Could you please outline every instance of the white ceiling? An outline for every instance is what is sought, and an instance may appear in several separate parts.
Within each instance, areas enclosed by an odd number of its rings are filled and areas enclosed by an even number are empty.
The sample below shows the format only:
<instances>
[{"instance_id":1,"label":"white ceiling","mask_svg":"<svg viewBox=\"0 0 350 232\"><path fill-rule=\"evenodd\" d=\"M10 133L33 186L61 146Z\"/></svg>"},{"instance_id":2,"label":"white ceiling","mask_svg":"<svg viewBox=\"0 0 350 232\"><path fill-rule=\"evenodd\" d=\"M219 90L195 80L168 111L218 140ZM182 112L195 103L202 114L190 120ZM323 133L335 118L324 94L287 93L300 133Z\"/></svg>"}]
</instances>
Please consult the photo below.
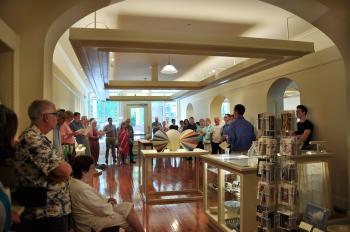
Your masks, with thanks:
<instances>
[{"instance_id":1,"label":"white ceiling","mask_svg":"<svg viewBox=\"0 0 350 232\"><path fill-rule=\"evenodd\" d=\"M219 35L227 38L240 36L281 39L288 39L287 22L288 18L289 40L313 27L298 17L284 10L257 0L143 0L125 0L102 9L96 12L97 28L123 29L149 31L156 31L189 32L199 34L210 34ZM213 71L219 72L240 62L243 58L194 56L190 55L170 55L171 62L180 71L176 75L163 75L159 73L159 80L176 80L197 81L202 80L211 75ZM162 54L116 53L109 55L114 58L110 65L110 80L149 80L151 75L150 65L158 65L159 72L168 61L168 55ZM70 58L72 63L79 70L80 74L84 76L80 69L80 65L68 40L67 31L60 40L59 44ZM90 14L73 25L73 27L94 27L94 14Z\"/></svg>"}]
</instances>

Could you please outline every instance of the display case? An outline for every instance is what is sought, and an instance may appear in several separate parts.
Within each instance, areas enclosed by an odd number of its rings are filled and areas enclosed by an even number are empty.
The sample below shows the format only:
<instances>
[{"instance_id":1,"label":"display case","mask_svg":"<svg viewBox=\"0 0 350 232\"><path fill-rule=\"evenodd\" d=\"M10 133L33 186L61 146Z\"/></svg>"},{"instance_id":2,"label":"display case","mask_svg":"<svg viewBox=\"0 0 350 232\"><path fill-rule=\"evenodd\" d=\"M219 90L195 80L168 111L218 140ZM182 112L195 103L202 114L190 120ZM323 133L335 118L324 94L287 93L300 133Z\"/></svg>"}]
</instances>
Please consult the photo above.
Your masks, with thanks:
<instances>
[{"instance_id":1,"label":"display case","mask_svg":"<svg viewBox=\"0 0 350 232\"><path fill-rule=\"evenodd\" d=\"M204 210L208 217L211 224L217 229L224 231L256 231L256 226L255 214L256 208L256 187L258 179L256 173L256 167L249 166L250 162L248 156L237 154L231 155L205 155L201 156L204 166L203 170L204 202Z\"/></svg>"},{"instance_id":2,"label":"display case","mask_svg":"<svg viewBox=\"0 0 350 232\"><path fill-rule=\"evenodd\" d=\"M171 151L167 149L162 152L158 152L155 150L141 150L141 171L140 175L142 180L142 185L140 185L140 191L144 201L149 204L162 204L181 203L185 202L203 200L203 194L200 188L199 180L200 168L200 156L208 154L208 151L196 148L192 152L184 149L179 149L176 151ZM181 189L170 191L160 190L156 191L151 189L153 181L153 177L152 173L153 171L151 162L153 158L161 159L164 158L174 158L179 157L183 158L194 157L195 170L192 176L194 184L193 188L185 189Z\"/></svg>"}]
</instances>

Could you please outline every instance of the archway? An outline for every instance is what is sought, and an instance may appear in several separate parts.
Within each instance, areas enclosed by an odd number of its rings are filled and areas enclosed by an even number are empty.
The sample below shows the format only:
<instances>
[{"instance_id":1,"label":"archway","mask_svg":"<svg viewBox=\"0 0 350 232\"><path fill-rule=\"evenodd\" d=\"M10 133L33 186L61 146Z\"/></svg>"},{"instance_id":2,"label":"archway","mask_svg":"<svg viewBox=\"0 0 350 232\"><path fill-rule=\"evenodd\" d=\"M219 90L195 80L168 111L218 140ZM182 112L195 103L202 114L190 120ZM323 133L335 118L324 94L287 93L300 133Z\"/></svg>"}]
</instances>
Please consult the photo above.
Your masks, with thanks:
<instances>
[{"instance_id":1,"label":"archway","mask_svg":"<svg viewBox=\"0 0 350 232\"><path fill-rule=\"evenodd\" d=\"M269 89L267 96L267 111L277 116L283 111L286 110L290 110L295 109L296 103L300 104L300 96L299 89L297 85L293 80L286 78L280 78L273 83Z\"/></svg>"},{"instance_id":2,"label":"archway","mask_svg":"<svg viewBox=\"0 0 350 232\"><path fill-rule=\"evenodd\" d=\"M299 88L295 82L293 80L292 82L286 89L283 96L283 109L286 110L295 110L296 108L296 106L300 105L300 92Z\"/></svg>"},{"instance_id":3,"label":"archway","mask_svg":"<svg viewBox=\"0 0 350 232\"><path fill-rule=\"evenodd\" d=\"M187 119L192 116L193 116L194 110L193 109L193 105L190 103L189 103L186 108L186 117Z\"/></svg>"},{"instance_id":4,"label":"archway","mask_svg":"<svg viewBox=\"0 0 350 232\"><path fill-rule=\"evenodd\" d=\"M226 115L224 114L230 114L231 110L230 109L231 105L228 99L226 97L222 103L221 108L221 116L222 118Z\"/></svg>"},{"instance_id":5,"label":"archway","mask_svg":"<svg viewBox=\"0 0 350 232\"><path fill-rule=\"evenodd\" d=\"M213 119L216 117L220 116L221 118L221 113L222 105L226 97L220 95L213 98L210 104L210 118Z\"/></svg>"},{"instance_id":6,"label":"archway","mask_svg":"<svg viewBox=\"0 0 350 232\"><path fill-rule=\"evenodd\" d=\"M30 30L17 30L21 37L20 69L21 85L18 92L22 93L20 103L20 118L26 119L26 109L30 101L50 94L50 90L46 86L50 83L43 83L42 76L50 82L51 78L52 56L53 49L45 49L48 45L52 48L60 36L59 31L49 27L53 26L53 20L45 20L45 25L38 26L38 21L30 21L33 17L21 16L21 14L13 14L12 7L21 6L20 9L25 10L24 4L17 1L5 1L7 5L2 8L4 12L10 12L15 17L15 21L7 21L10 26L16 27L17 24L27 28L31 27L36 31ZM348 26L349 13L345 12L346 5L339 2L315 1L305 3L299 0L297 4L286 1L280 1L264 0L264 2L275 5L291 12L305 19L327 34L335 43L344 57L344 62L348 71L350 67L350 47L348 43L350 36L350 32ZM37 17L42 17L42 13L46 12L56 19L56 22L66 29L75 22L75 18L81 18L89 12L102 8L98 4L102 3L108 4L112 1L104 1L80 0L78 1L67 1L54 3L49 2L47 7L43 6L47 3L32 4L36 9ZM349 72L347 72L346 91L346 99L350 102L350 91ZM27 89L28 83L35 83L38 87ZM350 141L350 127L347 125L347 141ZM32 46L33 34L38 42ZM346 107L346 114L350 116L350 107ZM350 151L350 146L348 142L346 150ZM42 42L45 38L45 48L43 48ZM86 6L87 11L82 10ZM55 11L51 11L47 9L55 9ZM25 126L28 123L20 123ZM41 93L45 90L45 95ZM43 38L43 34L47 35ZM28 92L32 93L29 96ZM24 23L27 21L31 23Z\"/></svg>"}]
</instances>

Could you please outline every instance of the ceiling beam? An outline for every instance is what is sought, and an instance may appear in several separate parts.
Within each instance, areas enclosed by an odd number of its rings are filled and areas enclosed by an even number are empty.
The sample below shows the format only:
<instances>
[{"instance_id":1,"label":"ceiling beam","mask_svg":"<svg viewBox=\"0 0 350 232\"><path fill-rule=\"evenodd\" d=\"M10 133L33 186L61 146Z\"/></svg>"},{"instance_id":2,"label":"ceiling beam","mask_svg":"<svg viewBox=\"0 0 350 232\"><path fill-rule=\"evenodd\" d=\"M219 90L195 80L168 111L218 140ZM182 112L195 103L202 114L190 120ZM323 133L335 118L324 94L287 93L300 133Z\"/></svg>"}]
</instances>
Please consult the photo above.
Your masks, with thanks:
<instances>
[{"instance_id":1,"label":"ceiling beam","mask_svg":"<svg viewBox=\"0 0 350 232\"><path fill-rule=\"evenodd\" d=\"M314 52L314 48L313 43L306 42L260 38L244 37L229 38L211 35L182 33L160 32L137 31L117 29L99 29L77 28L71 28L69 37L71 41L80 40L82 45L88 47L98 47L100 51L126 52L149 53L182 54L198 55L217 56L240 57L253 58L280 58L286 56L299 56Z\"/></svg>"},{"instance_id":2,"label":"ceiling beam","mask_svg":"<svg viewBox=\"0 0 350 232\"><path fill-rule=\"evenodd\" d=\"M105 84L105 89L162 89L169 90L167 89L176 90L197 90L202 88L204 87L200 85L200 82L184 81L124 81L112 80Z\"/></svg>"},{"instance_id":3,"label":"ceiling beam","mask_svg":"<svg viewBox=\"0 0 350 232\"><path fill-rule=\"evenodd\" d=\"M71 28L69 37L72 45L85 72L96 94L100 98L105 99L105 89L165 89L190 90L192 91L176 96L179 97L194 94L200 91L218 86L289 61L310 53L314 52L314 48L313 43L309 42L242 37L232 38L225 38L209 35L154 32L134 31L115 29L101 29ZM108 53L109 51L117 52L154 53L197 55L239 57L243 57L250 58L246 60L204 80L198 82L176 81L158 81L158 69L154 64L152 67L152 81L120 81L114 80L108 81L108 64L109 66Z\"/></svg>"},{"instance_id":4,"label":"ceiling beam","mask_svg":"<svg viewBox=\"0 0 350 232\"><path fill-rule=\"evenodd\" d=\"M158 65L152 65L151 68L151 77L152 81L158 81Z\"/></svg>"},{"instance_id":5,"label":"ceiling beam","mask_svg":"<svg viewBox=\"0 0 350 232\"><path fill-rule=\"evenodd\" d=\"M106 100L111 101L171 101L174 99L170 96L111 96Z\"/></svg>"}]
</instances>

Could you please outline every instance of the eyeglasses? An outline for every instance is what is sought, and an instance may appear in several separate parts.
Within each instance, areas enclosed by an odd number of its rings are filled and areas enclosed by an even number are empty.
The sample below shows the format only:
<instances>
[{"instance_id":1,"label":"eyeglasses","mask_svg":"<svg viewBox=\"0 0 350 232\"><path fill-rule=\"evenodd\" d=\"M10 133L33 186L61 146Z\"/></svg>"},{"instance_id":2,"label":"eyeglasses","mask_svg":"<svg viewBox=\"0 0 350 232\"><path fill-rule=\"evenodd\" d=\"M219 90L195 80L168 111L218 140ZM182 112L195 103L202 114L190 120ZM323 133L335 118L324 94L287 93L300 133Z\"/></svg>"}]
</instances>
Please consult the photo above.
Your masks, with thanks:
<instances>
[{"instance_id":1,"label":"eyeglasses","mask_svg":"<svg viewBox=\"0 0 350 232\"><path fill-rule=\"evenodd\" d=\"M51 112L49 113L44 113L41 115L53 115L57 117L58 117L58 112Z\"/></svg>"}]
</instances>

